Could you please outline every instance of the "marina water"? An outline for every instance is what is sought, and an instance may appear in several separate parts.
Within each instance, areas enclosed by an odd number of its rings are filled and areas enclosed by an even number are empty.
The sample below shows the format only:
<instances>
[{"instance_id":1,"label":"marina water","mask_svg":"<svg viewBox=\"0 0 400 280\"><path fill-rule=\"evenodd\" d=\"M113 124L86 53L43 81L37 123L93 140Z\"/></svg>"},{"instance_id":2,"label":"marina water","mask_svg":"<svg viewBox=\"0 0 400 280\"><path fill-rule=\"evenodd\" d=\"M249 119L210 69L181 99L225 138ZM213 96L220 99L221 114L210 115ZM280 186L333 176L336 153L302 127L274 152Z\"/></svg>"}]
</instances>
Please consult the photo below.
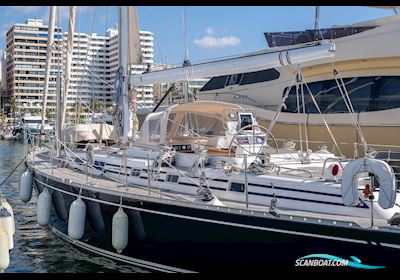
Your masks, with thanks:
<instances>
[{"instance_id":1,"label":"marina water","mask_svg":"<svg viewBox=\"0 0 400 280\"><path fill-rule=\"evenodd\" d=\"M37 194L34 190L31 200L26 204L19 199L18 194L18 175L24 166L22 164L0 188L2 192L13 209L15 218L16 230L14 237L15 248L10 251L10 264L5 272L14 273L40 272L43 273L76 273L105 272L103 273L116 272L149 272L149 271L130 265L122 264L106 258L90 254L83 251L62 240L46 227L39 226L36 221L36 210ZM24 144L14 141L0 141L0 181L2 182L24 157Z\"/></svg>"}]
</instances>

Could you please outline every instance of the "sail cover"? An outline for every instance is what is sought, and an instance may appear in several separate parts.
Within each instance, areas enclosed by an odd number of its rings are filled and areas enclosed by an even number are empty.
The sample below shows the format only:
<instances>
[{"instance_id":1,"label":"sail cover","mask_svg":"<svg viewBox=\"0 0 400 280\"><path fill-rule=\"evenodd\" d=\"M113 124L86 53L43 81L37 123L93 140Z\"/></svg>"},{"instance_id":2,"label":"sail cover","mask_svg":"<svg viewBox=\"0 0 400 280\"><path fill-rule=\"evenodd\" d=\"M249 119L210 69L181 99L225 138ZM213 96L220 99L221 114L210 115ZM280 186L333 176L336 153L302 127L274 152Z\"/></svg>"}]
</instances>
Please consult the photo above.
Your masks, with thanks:
<instances>
[{"instance_id":1,"label":"sail cover","mask_svg":"<svg viewBox=\"0 0 400 280\"><path fill-rule=\"evenodd\" d=\"M144 61L142 61L142 57L139 32L135 7L129 6L128 9L128 41L129 45L128 52L128 64L132 65L133 64L140 64Z\"/></svg>"}]
</instances>

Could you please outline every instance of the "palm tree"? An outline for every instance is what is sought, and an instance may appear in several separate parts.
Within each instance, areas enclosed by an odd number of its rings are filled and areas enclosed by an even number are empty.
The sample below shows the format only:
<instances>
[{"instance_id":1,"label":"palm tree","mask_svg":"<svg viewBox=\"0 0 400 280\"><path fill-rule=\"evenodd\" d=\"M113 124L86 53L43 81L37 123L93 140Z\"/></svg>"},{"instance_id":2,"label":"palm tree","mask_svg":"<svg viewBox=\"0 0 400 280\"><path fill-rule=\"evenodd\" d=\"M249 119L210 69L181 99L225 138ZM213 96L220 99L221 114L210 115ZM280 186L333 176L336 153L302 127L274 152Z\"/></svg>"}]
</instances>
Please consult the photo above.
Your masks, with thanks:
<instances>
[{"instance_id":1,"label":"palm tree","mask_svg":"<svg viewBox=\"0 0 400 280\"><path fill-rule=\"evenodd\" d=\"M70 111L74 113L75 123L78 124L82 123L83 122L82 109L82 104L77 100L73 105L72 109Z\"/></svg>"},{"instance_id":2,"label":"palm tree","mask_svg":"<svg viewBox=\"0 0 400 280\"><path fill-rule=\"evenodd\" d=\"M18 108L18 103L15 97L12 97L10 100L9 104L10 106L10 110L12 114L13 118L13 124L15 127L16 123L16 115Z\"/></svg>"},{"instance_id":3,"label":"palm tree","mask_svg":"<svg viewBox=\"0 0 400 280\"><path fill-rule=\"evenodd\" d=\"M55 113L54 111L49 108L46 108L45 115L45 116L47 119L51 119Z\"/></svg>"},{"instance_id":4,"label":"palm tree","mask_svg":"<svg viewBox=\"0 0 400 280\"><path fill-rule=\"evenodd\" d=\"M197 99L197 95L199 91L199 88L192 88L192 101L198 100Z\"/></svg>"},{"instance_id":5,"label":"palm tree","mask_svg":"<svg viewBox=\"0 0 400 280\"><path fill-rule=\"evenodd\" d=\"M0 119L1 123L3 126L6 125L7 117L3 108L1 111L0 109Z\"/></svg>"},{"instance_id":6,"label":"palm tree","mask_svg":"<svg viewBox=\"0 0 400 280\"><path fill-rule=\"evenodd\" d=\"M93 112L93 113L97 113L100 112L103 106L103 105L102 101L99 100L94 97L90 100L90 107Z\"/></svg>"}]
</instances>

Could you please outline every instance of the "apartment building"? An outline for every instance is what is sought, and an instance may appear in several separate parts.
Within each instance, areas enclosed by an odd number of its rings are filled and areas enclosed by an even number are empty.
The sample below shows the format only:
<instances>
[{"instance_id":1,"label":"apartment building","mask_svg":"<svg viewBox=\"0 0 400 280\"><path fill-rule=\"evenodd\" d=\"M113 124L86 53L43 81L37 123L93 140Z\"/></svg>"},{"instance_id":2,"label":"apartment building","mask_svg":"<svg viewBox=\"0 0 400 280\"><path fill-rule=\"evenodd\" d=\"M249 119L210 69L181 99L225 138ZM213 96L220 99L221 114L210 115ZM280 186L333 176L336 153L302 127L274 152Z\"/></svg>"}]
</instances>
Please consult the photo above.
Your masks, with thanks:
<instances>
[{"instance_id":1,"label":"apartment building","mask_svg":"<svg viewBox=\"0 0 400 280\"><path fill-rule=\"evenodd\" d=\"M6 53L4 50L1 54L0 61L0 105L2 110L3 108L3 106L6 102L6 97L5 99L6 93Z\"/></svg>"},{"instance_id":2,"label":"apartment building","mask_svg":"<svg viewBox=\"0 0 400 280\"><path fill-rule=\"evenodd\" d=\"M73 52L71 69L69 90L67 100L67 109L72 107L76 101L83 103L90 107L93 103L90 100L97 99L103 108L107 107L112 104L112 97L114 93L115 79L119 64L118 33L118 29L112 28L107 30L106 36L100 36L95 33L90 34L82 33L74 33L73 42ZM153 64L153 33L145 31L140 31L140 38L145 65L132 65L133 73L142 73L148 66ZM154 105L152 89L152 85L138 88L138 106L150 107ZM63 46L66 50L67 38L66 31L63 35ZM86 109L84 114L89 114Z\"/></svg>"},{"instance_id":3,"label":"apartment building","mask_svg":"<svg viewBox=\"0 0 400 280\"><path fill-rule=\"evenodd\" d=\"M5 94L7 99L13 97L17 100L20 111L39 111L42 107L42 101L44 90L44 83L46 59L48 34L48 26L43 24L43 20L35 19L27 19L24 24L17 23L12 26L6 34L6 90ZM60 48L61 32L61 28L55 27L54 33L54 47L52 52L48 96L48 108L54 110L56 105L56 77L60 71L62 49Z\"/></svg>"},{"instance_id":4,"label":"apartment building","mask_svg":"<svg viewBox=\"0 0 400 280\"><path fill-rule=\"evenodd\" d=\"M77 100L82 104L84 114L88 114L86 107L90 107L92 98L97 99L104 108L112 103L112 97L114 90L116 72L119 66L118 45L118 30L114 28L109 28L105 36L101 36L94 33L90 34L84 33L74 33L73 40L73 52L70 79L69 93L67 100L67 109L71 109ZM16 97L21 112L39 110L42 106L47 46L48 26L44 25L42 20L29 19L23 24L16 24L11 27L6 36L7 41L6 54L7 90L5 94L5 98ZM67 32L61 33L61 28L55 27L55 40L51 64L48 98L48 108L55 110L56 102L56 76L63 73L65 67ZM153 65L153 33L146 31L140 31L140 37L144 64L138 65L132 65L133 74L141 73ZM137 96L138 102L138 107L150 107L154 106L153 86L139 87Z\"/></svg>"}]
</instances>

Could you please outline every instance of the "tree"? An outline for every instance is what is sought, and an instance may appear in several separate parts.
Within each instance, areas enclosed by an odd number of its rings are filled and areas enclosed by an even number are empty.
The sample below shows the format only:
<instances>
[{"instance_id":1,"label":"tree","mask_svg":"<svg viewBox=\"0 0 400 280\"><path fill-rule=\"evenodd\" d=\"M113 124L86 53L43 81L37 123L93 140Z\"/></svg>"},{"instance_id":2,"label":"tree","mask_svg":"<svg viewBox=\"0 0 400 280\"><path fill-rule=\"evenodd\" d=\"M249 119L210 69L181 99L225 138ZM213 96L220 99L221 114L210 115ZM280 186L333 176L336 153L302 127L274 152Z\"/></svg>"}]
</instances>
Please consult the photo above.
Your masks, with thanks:
<instances>
[{"instance_id":1,"label":"tree","mask_svg":"<svg viewBox=\"0 0 400 280\"><path fill-rule=\"evenodd\" d=\"M3 108L1 111L0 109L0 119L1 123L4 127L5 124L6 126L7 118L6 114Z\"/></svg>"},{"instance_id":2,"label":"tree","mask_svg":"<svg viewBox=\"0 0 400 280\"><path fill-rule=\"evenodd\" d=\"M192 101L198 100L197 99L197 95L199 91L199 88L192 88Z\"/></svg>"},{"instance_id":3,"label":"tree","mask_svg":"<svg viewBox=\"0 0 400 280\"><path fill-rule=\"evenodd\" d=\"M82 104L77 100L73 105L73 106L71 110L74 114L75 123L78 124L84 123L83 122L83 117L82 113L83 109Z\"/></svg>"},{"instance_id":4,"label":"tree","mask_svg":"<svg viewBox=\"0 0 400 280\"><path fill-rule=\"evenodd\" d=\"M46 118L49 119L53 118L53 116L55 113L54 111L49 108L46 108L45 115Z\"/></svg>"},{"instance_id":5,"label":"tree","mask_svg":"<svg viewBox=\"0 0 400 280\"><path fill-rule=\"evenodd\" d=\"M93 112L94 113L99 113L103 107L103 102L99 100L94 97L92 97L92 99L90 101L90 108Z\"/></svg>"},{"instance_id":6,"label":"tree","mask_svg":"<svg viewBox=\"0 0 400 280\"><path fill-rule=\"evenodd\" d=\"M16 123L16 115L18 108L18 103L15 97L12 97L10 100L9 104L10 106L10 110L12 114L13 118L13 124L15 127Z\"/></svg>"}]
</instances>

